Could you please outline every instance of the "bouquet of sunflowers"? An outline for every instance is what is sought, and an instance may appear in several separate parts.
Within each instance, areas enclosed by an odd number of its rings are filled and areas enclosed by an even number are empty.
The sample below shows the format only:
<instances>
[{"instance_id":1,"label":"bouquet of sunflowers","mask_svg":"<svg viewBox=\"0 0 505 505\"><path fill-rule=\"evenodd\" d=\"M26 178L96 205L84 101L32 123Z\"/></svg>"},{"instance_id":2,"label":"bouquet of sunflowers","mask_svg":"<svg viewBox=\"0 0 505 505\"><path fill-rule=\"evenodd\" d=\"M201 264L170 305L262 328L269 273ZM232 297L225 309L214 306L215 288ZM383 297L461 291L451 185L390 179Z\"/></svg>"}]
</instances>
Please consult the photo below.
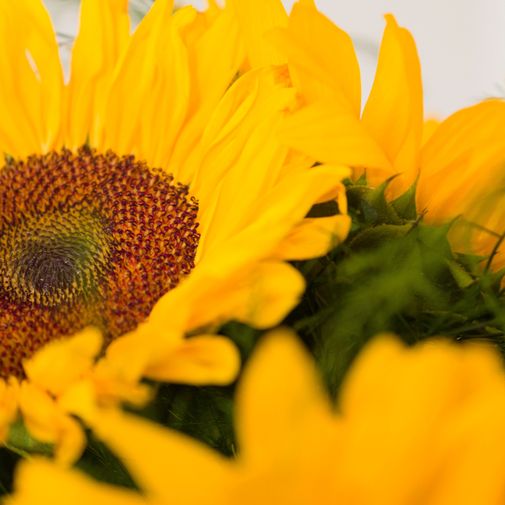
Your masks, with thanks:
<instances>
[{"instance_id":1,"label":"bouquet of sunflowers","mask_svg":"<svg viewBox=\"0 0 505 505\"><path fill-rule=\"evenodd\" d=\"M171 0L156 0L135 30L131 32L126 0L83 0L67 80L64 75L54 31L42 0L3 0L1 7L0 143L4 156L0 177L0 498L6 505L72 504L95 505L373 505L497 505L505 503L505 303L503 274L505 265L505 101L492 98L461 110L441 122L424 118L421 72L415 43L409 31L387 15L373 87L363 106L359 66L350 36L325 17L311 0L298 0L288 15L279 0L228 0L224 6L210 0L206 9L175 8Z\"/></svg>"}]
</instances>

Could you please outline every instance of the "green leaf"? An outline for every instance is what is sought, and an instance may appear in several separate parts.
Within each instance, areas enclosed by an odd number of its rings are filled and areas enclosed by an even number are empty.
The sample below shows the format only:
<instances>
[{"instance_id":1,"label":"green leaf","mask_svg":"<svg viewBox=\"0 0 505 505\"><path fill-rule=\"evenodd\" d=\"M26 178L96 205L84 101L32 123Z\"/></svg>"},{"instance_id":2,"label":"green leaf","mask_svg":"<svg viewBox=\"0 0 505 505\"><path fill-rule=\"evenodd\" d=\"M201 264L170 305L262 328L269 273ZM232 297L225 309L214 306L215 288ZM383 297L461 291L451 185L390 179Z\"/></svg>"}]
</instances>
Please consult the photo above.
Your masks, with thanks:
<instances>
[{"instance_id":1,"label":"green leaf","mask_svg":"<svg viewBox=\"0 0 505 505\"><path fill-rule=\"evenodd\" d=\"M125 487L131 489L138 489L138 487L132 478L121 460L117 457L108 449L106 445L89 433L87 446L84 453L76 464L76 467L83 471L95 479L110 484Z\"/></svg>"},{"instance_id":2,"label":"green leaf","mask_svg":"<svg viewBox=\"0 0 505 505\"><path fill-rule=\"evenodd\" d=\"M473 338L491 339L502 346L505 327L505 305L497 284L493 282L495 275L481 271L476 275L454 256L447 237L450 224L442 226L428 226L420 222L406 222L402 225L384 224L373 226L362 225L352 239L343 244L317 263L311 262L309 269L301 268L307 279L307 290L301 304L290 316L288 321L302 336L314 353L330 390L335 393L351 362L366 342L376 334L385 331L396 333L409 343L444 334L458 341Z\"/></svg>"},{"instance_id":3,"label":"green leaf","mask_svg":"<svg viewBox=\"0 0 505 505\"><path fill-rule=\"evenodd\" d=\"M12 425L10 429L7 443L5 444L7 448L23 457L27 457L33 454L53 455L53 444L43 443L33 438L22 421L18 420Z\"/></svg>"}]
</instances>

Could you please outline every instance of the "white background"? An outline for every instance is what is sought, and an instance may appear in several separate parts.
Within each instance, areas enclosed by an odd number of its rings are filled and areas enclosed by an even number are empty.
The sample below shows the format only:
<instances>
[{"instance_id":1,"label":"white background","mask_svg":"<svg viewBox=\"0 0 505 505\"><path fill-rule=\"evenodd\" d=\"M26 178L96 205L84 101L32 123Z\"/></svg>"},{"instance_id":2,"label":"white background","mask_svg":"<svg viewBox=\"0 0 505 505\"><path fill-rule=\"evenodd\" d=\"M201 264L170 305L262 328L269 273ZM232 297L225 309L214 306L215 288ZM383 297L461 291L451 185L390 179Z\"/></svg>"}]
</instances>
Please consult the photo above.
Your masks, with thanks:
<instances>
[{"instance_id":1,"label":"white background","mask_svg":"<svg viewBox=\"0 0 505 505\"><path fill-rule=\"evenodd\" d=\"M441 117L483 98L505 95L505 0L315 0L319 8L342 28L350 33L354 40L362 68L364 91L367 92L372 82L378 48L384 24L383 13L393 13L400 24L410 29L416 39L423 69L426 108L426 113ZM58 32L71 36L75 33L77 22L77 2L70 0L46 0ZM145 8L151 0L132 0L132 7ZM192 3L199 7L205 4L202 0L191 2L187 1L178 3ZM63 36L63 54L70 46ZM290 8L295 0L284 0L286 7Z\"/></svg>"}]
</instances>

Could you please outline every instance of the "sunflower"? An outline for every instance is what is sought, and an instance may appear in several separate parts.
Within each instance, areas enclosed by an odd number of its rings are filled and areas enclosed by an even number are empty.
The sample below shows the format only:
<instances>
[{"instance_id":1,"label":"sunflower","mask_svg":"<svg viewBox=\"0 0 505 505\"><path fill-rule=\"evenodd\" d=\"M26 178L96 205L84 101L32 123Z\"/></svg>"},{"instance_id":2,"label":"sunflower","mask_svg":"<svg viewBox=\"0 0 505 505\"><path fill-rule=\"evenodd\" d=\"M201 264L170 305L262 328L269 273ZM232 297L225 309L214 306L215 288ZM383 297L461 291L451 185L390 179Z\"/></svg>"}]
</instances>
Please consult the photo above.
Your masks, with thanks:
<instances>
[{"instance_id":1,"label":"sunflower","mask_svg":"<svg viewBox=\"0 0 505 505\"><path fill-rule=\"evenodd\" d=\"M505 267L505 254L498 249L505 233L501 203L504 197L502 172L505 159L505 138L502 133L505 122L505 101L497 99L491 99L458 111L440 123L424 120L421 69L414 40L409 31L398 25L393 16L386 16L386 25L380 49L375 79L369 96L361 112L361 88L359 66L350 37L317 10L313 2L302 0L295 4L289 18L280 16L277 11L281 6L278 0L265 0L254 10L252 1L234 2L244 18L257 16L256 26L265 26L264 32L257 30L254 40L243 26L245 50L252 55L259 52L254 46L262 47L263 54L272 46L288 64L292 80L304 105L285 118L280 137L290 146L322 162L348 165L353 168L355 178L365 174L368 183L374 188L388 180L387 194L392 200L416 184L416 207L428 223L441 224L462 216L450 232L451 242L458 251L493 256L495 267Z\"/></svg>"},{"instance_id":2,"label":"sunflower","mask_svg":"<svg viewBox=\"0 0 505 505\"><path fill-rule=\"evenodd\" d=\"M498 143L500 139L498 126L503 120L505 106L501 100L492 100L463 110L447 119L437 128L427 125L431 135L424 135L423 99L420 64L414 40L408 30L399 26L392 15L386 16L386 26L381 44L375 78L370 94L361 114L360 79L359 67L350 37L319 12L311 2L300 2L294 5L287 27L274 30L270 35L271 42L283 48L293 80L307 106L286 119L283 137L289 144L321 161L342 163L353 167L356 177L365 171L369 182L373 187L396 175L393 194L397 194L410 186L417 178L434 171L434 164L439 163L442 156L466 160L474 150ZM420 209L427 200L421 197ZM443 151L437 148L445 144ZM451 161L445 160L446 168ZM451 191L445 184L444 190Z\"/></svg>"},{"instance_id":3,"label":"sunflower","mask_svg":"<svg viewBox=\"0 0 505 505\"><path fill-rule=\"evenodd\" d=\"M489 347L463 346L437 339L409 349L389 334L378 337L360 354L344 383L336 412L322 387L311 359L293 334L281 330L266 336L251 359L238 386L236 420L239 453L233 460L227 459L188 437L118 411L95 413L92 423L100 437L121 457L143 494L95 482L76 471L64 470L46 461L34 460L22 464L18 471L14 495L5 503L14 505L81 503L184 504L332 504L339 503L405 505L419 500L430 505L452 503L502 503L505 495L504 451L505 401L505 374L499 358Z\"/></svg>"},{"instance_id":4,"label":"sunflower","mask_svg":"<svg viewBox=\"0 0 505 505\"><path fill-rule=\"evenodd\" d=\"M341 180L348 172L343 168L313 165L307 157L296 155L277 141L277 131L284 116L296 100L284 67L264 67L236 78L246 59L236 20L230 11L212 6L203 13L189 7L174 11L170 0L157 0L133 34L129 33L126 0L82 0L80 28L73 48L69 82L64 82L55 35L46 10L39 0L1 3L0 37L8 48L0 63L4 77L0 91L4 119L0 139L6 162L0 172L0 300L3 308L0 323L0 393L17 397L19 390L34 392L18 398L23 412L31 411L31 426L45 426L36 433L47 433L53 419L67 419L69 413L61 400L67 384L89 375L102 343L107 347L107 363L98 374L131 385L142 375L161 380L197 383L225 383L235 378L239 356L230 341L215 334L220 323L233 318L262 328L277 324L296 303L305 287L302 276L285 261L319 256L347 235L349 224ZM305 218L314 204L338 198L340 214L320 218ZM36 356L39 367L26 362L46 345L74 333L83 337ZM55 367L55 362L85 356L73 374L71 361ZM12 401L6 401L0 421L12 419ZM42 419L36 416L38 410L50 413ZM96 336L88 326L99 328L101 336Z\"/></svg>"}]
</instances>

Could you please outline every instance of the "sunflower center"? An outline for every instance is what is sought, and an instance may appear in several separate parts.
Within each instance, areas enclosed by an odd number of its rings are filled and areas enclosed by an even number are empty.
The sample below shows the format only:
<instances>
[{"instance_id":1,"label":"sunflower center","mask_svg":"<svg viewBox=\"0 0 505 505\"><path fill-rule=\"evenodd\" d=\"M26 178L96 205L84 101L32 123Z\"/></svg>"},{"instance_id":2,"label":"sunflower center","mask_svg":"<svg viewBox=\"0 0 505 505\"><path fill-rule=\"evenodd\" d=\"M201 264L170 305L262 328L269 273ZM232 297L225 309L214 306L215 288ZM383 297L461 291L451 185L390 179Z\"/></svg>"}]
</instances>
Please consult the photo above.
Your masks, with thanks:
<instances>
[{"instance_id":1,"label":"sunflower center","mask_svg":"<svg viewBox=\"0 0 505 505\"><path fill-rule=\"evenodd\" d=\"M47 307L54 307L64 303L69 303L80 297L89 297L96 292L102 281L114 247L110 236L106 234L99 217L85 212L80 208L49 212L39 215L26 216L22 222L3 226L0 238L0 277L2 284L0 295L11 298L19 303L27 302Z\"/></svg>"},{"instance_id":2,"label":"sunflower center","mask_svg":"<svg viewBox=\"0 0 505 505\"><path fill-rule=\"evenodd\" d=\"M120 157L111 152L100 154L86 147L75 153L65 150L8 162L0 172L0 376L23 376L22 362L48 341L70 335L90 324L99 326L108 340L132 330L147 317L158 299L175 286L192 270L199 239L197 218L198 204L189 194L186 186L174 182L172 176L159 169L153 169L131 157Z\"/></svg>"}]
</instances>

